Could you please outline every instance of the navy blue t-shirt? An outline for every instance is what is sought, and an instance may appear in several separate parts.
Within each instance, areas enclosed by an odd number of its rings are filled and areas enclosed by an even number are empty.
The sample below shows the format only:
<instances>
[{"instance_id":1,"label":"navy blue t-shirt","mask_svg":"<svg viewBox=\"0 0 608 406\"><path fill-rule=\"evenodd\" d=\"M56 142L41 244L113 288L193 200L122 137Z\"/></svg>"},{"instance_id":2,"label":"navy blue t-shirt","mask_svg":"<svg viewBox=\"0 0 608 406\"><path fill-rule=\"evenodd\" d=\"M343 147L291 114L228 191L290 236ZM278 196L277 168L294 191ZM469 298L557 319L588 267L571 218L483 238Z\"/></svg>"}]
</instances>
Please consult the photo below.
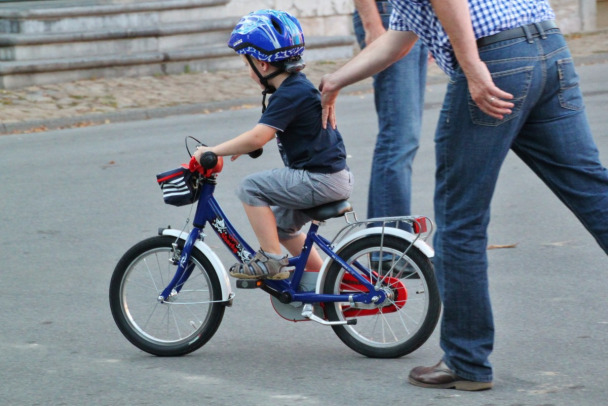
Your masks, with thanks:
<instances>
[{"instance_id":1,"label":"navy blue t-shirt","mask_svg":"<svg viewBox=\"0 0 608 406\"><path fill-rule=\"evenodd\" d=\"M302 169L318 173L334 173L346 168L346 154L343 140L339 132L330 126L326 129L322 129L321 116L322 110L320 93L303 73L295 73L285 79L269 100L267 108L258 122L277 129L277 139L285 165L294 169Z\"/></svg>"}]
</instances>

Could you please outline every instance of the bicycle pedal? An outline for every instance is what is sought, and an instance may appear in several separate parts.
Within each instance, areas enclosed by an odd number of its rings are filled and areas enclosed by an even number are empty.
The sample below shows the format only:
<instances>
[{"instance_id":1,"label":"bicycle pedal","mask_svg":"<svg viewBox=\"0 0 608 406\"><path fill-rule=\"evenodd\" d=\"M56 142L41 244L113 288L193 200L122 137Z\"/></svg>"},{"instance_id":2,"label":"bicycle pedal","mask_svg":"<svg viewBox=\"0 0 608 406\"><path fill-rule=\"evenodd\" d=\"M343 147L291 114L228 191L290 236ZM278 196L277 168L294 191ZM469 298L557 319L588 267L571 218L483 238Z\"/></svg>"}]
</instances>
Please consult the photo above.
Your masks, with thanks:
<instances>
[{"instance_id":1,"label":"bicycle pedal","mask_svg":"<svg viewBox=\"0 0 608 406\"><path fill-rule=\"evenodd\" d=\"M263 283L261 280L257 279L238 279L236 282L236 287L242 289L255 289L261 287Z\"/></svg>"}]
</instances>

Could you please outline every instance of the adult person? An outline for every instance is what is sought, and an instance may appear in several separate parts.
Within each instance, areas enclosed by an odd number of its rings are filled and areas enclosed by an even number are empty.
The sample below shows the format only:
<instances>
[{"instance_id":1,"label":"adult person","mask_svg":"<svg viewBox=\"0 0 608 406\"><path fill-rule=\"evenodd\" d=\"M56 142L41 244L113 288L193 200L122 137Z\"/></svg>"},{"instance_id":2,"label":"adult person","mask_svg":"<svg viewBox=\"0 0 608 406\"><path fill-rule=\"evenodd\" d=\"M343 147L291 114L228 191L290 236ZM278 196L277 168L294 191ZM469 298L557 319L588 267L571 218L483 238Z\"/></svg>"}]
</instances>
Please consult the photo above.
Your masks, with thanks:
<instances>
[{"instance_id":1,"label":"adult person","mask_svg":"<svg viewBox=\"0 0 608 406\"><path fill-rule=\"evenodd\" d=\"M428 56L428 51L422 42L418 41L409 54L373 76L374 99L378 122L378 131L373 155L368 193L368 201L367 218L390 217L411 214L412 166L418 148L421 131ZM385 32L388 27L392 6L388 1L368 0L354 0L355 10L353 17L354 31L359 45L362 50Z\"/></svg>"},{"instance_id":2,"label":"adult person","mask_svg":"<svg viewBox=\"0 0 608 406\"><path fill-rule=\"evenodd\" d=\"M608 253L608 171L600 163L598 150L591 135L572 59L566 43L554 21L554 13L547 0L468 0L394 0L389 30L340 69L322 79L323 124L335 126L335 101L341 88L381 70L408 52L419 37L429 48L437 63L450 77L435 136L437 168L434 204L437 229L434 238L435 257L434 262L444 309L442 318L440 344L444 354L439 364L429 367L416 367L409 374L409 382L422 387L479 390L492 388L493 372L488 358L494 345L494 324L488 290L486 245L491 200L500 168L509 149L513 150L573 212L593 236L604 251Z\"/></svg>"}]
</instances>

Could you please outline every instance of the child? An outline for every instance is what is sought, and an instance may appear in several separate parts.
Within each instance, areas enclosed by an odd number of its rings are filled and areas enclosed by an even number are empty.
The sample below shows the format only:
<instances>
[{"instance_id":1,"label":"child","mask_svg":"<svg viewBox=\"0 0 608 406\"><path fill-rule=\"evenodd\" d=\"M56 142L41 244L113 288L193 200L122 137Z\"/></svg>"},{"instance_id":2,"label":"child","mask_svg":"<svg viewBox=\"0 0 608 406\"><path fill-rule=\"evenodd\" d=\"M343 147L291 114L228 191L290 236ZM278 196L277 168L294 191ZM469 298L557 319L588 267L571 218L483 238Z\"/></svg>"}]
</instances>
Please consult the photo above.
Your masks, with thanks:
<instances>
[{"instance_id":1,"label":"child","mask_svg":"<svg viewBox=\"0 0 608 406\"><path fill-rule=\"evenodd\" d=\"M285 279L289 277L287 256L282 255L281 243L293 255L300 254L306 236L299 229L311 219L299 210L349 198L353 188L353 178L346 164L346 154L342 136L333 128L323 129L321 125L321 104L319 90L300 72L305 66L301 58L304 48L304 38L299 21L289 13L275 10L259 10L242 18L233 31L228 43L248 64L251 78L263 88L263 104L262 117L252 129L230 140L212 147L199 147L194 155L198 161L204 152L211 151L220 156L232 155L232 159L260 148L272 139L276 137L285 167L252 174L243 180L237 192L260 245L260 249L251 260L231 266L230 273L233 277L247 279ZM314 249L307 263L307 269L320 269L323 260ZM266 108L266 93L271 95Z\"/></svg>"}]
</instances>

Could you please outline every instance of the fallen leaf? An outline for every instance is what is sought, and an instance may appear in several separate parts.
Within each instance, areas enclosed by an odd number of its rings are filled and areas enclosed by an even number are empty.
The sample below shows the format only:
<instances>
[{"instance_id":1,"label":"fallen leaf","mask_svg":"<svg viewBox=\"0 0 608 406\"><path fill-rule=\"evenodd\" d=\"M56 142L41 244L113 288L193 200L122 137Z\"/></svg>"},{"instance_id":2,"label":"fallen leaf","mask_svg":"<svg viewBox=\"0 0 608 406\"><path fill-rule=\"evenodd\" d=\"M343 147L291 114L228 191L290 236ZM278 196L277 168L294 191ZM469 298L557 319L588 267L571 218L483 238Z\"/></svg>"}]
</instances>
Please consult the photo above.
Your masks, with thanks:
<instances>
[{"instance_id":1,"label":"fallen leaf","mask_svg":"<svg viewBox=\"0 0 608 406\"><path fill-rule=\"evenodd\" d=\"M576 240L567 240L565 241L560 241L551 243L547 243L541 244L544 246L559 246L557 247L565 246L574 242Z\"/></svg>"},{"instance_id":2,"label":"fallen leaf","mask_svg":"<svg viewBox=\"0 0 608 406\"><path fill-rule=\"evenodd\" d=\"M113 166L117 163L113 160L110 161L106 164L102 165L102 169L105 169Z\"/></svg>"},{"instance_id":3,"label":"fallen leaf","mask_svg":"<svg viewBox=\"0 0 608 406\"><path fill-rule=\"evenodd\" d=\"M494 249L499 249L512 248L516 248L516 247L518 243L513 243L515 244L499 245L495 244L489 245L487 249L489 250Z\"/></svg>"}]
</instances>

